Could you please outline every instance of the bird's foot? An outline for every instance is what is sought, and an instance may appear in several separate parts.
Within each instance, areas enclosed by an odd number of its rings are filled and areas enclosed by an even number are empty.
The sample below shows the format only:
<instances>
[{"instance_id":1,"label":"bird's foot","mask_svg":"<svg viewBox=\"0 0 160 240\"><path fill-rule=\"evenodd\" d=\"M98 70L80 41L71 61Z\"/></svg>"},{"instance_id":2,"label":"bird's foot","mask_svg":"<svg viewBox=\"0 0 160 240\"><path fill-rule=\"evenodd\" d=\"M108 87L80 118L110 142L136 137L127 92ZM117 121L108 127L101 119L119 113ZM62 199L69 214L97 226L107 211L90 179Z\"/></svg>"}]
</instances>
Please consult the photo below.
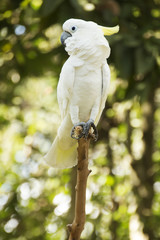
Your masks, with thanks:
<instances>
[{"instance_id":1,"label":"bird's foot","mask_svg":"<svg viewBox=\"0 0 160 240\"><path fill-rule=\"evenodd\" d=\"M93 141L97 141L98 137L98 132L93 120L91 119L89 119L85 125L84 133L84 137L87 138L90 133L91 137L95 140ZM91 130L90 132L90 129L93 129L93 131Z\"/></svg>"},{"instance_id":2,"label":"bird's foot","mask_svg":"<svg viewBox=\"0 0 160 240\"><path fill-rule=\"evenodd\" d=\"M74 125L71 131L71 137L77 140L78 140L83 137L87 139L90 133L91 138L93 138L95 142L98 138L98 132L95 125L93 120L91 118L87 123L83 122L81 122L77 124ZM91 127L93 130L92 132L92 130L90 131Z\"/></svg>"},{"instance_id":3,"label":"bird's foot","mask_svg":"<svg viewBox=\"0 0 160 240\"><path fill-rule=\"evenodd\" d=\"M77 140L81 138L83 135L83 131L86 123L85 122L82 122L75 124L72 129L71 132L71 136L72 138Z\"/></svg>"}]
</instances>

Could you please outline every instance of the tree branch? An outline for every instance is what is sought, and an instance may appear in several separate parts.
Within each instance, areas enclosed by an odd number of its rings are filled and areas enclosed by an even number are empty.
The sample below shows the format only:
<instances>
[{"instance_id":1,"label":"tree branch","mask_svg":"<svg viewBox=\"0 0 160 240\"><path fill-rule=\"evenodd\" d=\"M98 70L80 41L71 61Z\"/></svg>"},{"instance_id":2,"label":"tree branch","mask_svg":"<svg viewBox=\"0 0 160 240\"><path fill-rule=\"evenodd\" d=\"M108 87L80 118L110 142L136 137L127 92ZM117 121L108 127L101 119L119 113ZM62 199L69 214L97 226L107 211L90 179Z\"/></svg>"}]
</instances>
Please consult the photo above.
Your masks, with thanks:
<instances>
[{"instance_id":1,"label":"tree branch","mask_svg":"<svg viewBox=\"0 0 160 240\"><path fill-rule=\"evenodd\" d=\"M87 178L91 171L89 170L88 169L88 152L90 141L90 137L86 138L88 139L82 138L79 140L78 141L78 150L77 148L78 154L78 159L77 172L77 176L76 193L75 212L75 216L72 224L67 225L68 229L70 233L69 238L69 240L80 240L80 237L82 232L84 228L85 220L85 212L86 194Z\"/></svg>"}]
</instances>

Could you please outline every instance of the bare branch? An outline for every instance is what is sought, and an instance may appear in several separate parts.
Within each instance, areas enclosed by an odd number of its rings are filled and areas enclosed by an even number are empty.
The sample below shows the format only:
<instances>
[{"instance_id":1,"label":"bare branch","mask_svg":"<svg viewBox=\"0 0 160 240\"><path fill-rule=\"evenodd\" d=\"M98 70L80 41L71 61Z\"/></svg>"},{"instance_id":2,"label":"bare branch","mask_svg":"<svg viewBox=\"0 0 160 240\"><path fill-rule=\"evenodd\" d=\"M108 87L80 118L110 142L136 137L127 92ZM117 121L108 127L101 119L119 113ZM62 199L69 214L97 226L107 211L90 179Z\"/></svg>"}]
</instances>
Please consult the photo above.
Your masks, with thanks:
<instances>
[{"instance_id":1,"label":"bare branch","mask_svg":"<svg viewBox=\"0 0 160 240\"><path fill-rule=\"evenodd\" d=\"M78 150L77 148L78 154L78 159L77 172L77 176L76 193L75 212L75 216L72 224L67 225L68 229L70 233L69 238L69 240L80 240L80 237L82 232L84 228L85 220L85 212L86 194L87 178L91 171L89 170L88 169L88 152L90 141L90 137L86 138L88 139L82 138L79 140L78 141Z\"/></svg>"}]
</instances>

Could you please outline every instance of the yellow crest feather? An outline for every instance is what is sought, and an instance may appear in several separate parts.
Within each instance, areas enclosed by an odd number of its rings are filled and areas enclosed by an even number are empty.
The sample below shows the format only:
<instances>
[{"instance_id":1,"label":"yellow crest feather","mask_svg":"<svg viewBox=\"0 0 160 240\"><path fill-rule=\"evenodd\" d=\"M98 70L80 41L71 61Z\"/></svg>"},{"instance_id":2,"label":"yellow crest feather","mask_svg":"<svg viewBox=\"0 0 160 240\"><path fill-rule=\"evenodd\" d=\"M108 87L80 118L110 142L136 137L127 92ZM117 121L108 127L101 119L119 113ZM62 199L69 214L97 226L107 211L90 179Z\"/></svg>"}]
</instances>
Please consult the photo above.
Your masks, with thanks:
<instances>
[{"instance_id":1,"label":"yellow crest feather","mask_svg":"<svg viewBox=\"0 0 160 240\"><path fill-rule=\"evenodd\" d=\"M114 27L109 27L99 26L100 28L103 32L105 36L113 35L114 34L118 32L119 30L119 25L118 25Z\"/></svg>"}]
</instances>

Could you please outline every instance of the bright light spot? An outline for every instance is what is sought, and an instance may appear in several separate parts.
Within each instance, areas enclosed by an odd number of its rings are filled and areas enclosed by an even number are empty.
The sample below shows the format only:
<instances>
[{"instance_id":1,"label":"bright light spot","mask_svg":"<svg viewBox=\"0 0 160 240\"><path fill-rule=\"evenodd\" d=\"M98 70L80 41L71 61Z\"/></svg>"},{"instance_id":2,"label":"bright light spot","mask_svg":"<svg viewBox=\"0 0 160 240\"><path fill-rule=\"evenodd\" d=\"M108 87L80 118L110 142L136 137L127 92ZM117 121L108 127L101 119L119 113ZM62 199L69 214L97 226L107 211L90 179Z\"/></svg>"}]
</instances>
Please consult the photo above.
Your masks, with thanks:
<instances>
[{"instance_id":1,"label":"bright light spot","mask_svg":"<svg viewBox=\"0 0 160 240\"><path fill-rule=\"evenodd\" d=\"M35 147L40 149L42 151L40 152L46 153L50 147L51 145L50 141L46 139L45 138L43 135L44 134L41 134L37 132L37 133L34 134L33 139L32 145Z\"/></svg>"},{"instance_id":2,"label":"bright light spot","mask_svg":"<svg viewBox=\"0 0 160 240\"><path fill-rule=\"evenodd\" d=\"M131 219L130 225L130 229L133 231L137 231L139 228L140 224L138 220L138 217L136 216L132 216Z\"/></svg>"},{"instance_id":3,"label":"bright light spot","mask_svg":"<svg viewBox=\"0 0 160 240\"><path fill-rule=\"evenodd\" d=\"M143 137L143 133L141 129L134 129L133 132L133 138L132 149L134 156L135 159L138 160L141 158L144 151L145 147L144 143L142 139Z\"/></svg>"},{"instance_id":4,"label":"bright light spot","mask_svg":"<svg viewBox=\"0 0 160 240\"><path fill-rule=\"evenodd\" d=\"M84 6L84 9L87 11L93 11L95 8L94 4L90 3L86 3Z\"/></svg>"},{"instance_id":5,"label":"bright light spot","mask_svg":"<svg viewBox=\"0 0 160 240\"><path fill-rule=\"evenodd\" d=\"M34 10L38 10L41 6L43 2L42 0L32 0L31 3L31 5Z\"/></svg>"},{"instance_id":6,"label":"bright light spot","mask_svg":"<svg viewBox=\"0 0 160 240\"><path fill-rule=\"evenodd\" d=\"M9 181L9 182L4 182L4 184L2 184L1 188L2 192L4 191L4 192L8 192L8 193L11 192L12 189L11 182L12 182L12 180ZM14 179L13 178L10 178L13 179L14 182ZM2 194L1 196L3 196ZM11 182L10 181L11 181Z\"/></svg>"},{"instance_id":7,"label":"bright light spot","mask_svg":"<svg viewBox=\"0 0 160 240\"><path fill-rule=\"evenodd\" d=\"M57 205L63 203L65 201L66 202L70 202L70 200L71 200L69 195L66 195L62 193L61 193L57 195L56 195L53 200L53 204Z\"/></svg>"},{"instance_id":8,"label":"bright light spot","mask_svg":"<svg viewBox=\"0 0 160 240\"><path fill-rule=\"evenodd\" d=\"M152 9L151 12L152 17L157 18L159 18L160 16L160 10L158 9Z\"/></svg>"},{"instance_id":9,"label":"bright light spot","mask_svg":"<svg viewBox=\"0 0 160 240\"><path fill-rule=\"evenodd\" d=\"M29 200L21 200L20 202L21 206L25 207L28 206L29 202Z\"/></svg>"},{"instance_id":10,"label":"bright light spot","mask_svg":"<svg viewBox=\"0 0 160 240\"><path fill-rule=\"evenodd\" d=\"M15 72L14 72L11 77L12 82L14 83L18 83L20 81L20 77L19 73Z\"/></svg>"},{"instance_id":11,"label":"bright light spot","mask_svg":"<svg viewBox=\"0 0 160 240\"><path fill-rule=\"evenodd\" d=\"M10 233L17 227L19 223L17 219L11 218L13 219L11 219L5 224L4 228L5 232Z\"/></svg>"},{"instance_id":12,"label":"bright light spot","mask_svg":"<svg viewBox=\"0 0 160 240\"><path fill-rule=\"evenodd\" d=\"M10 51L12 49L12 45L9 43L4 44L1 48L2 50L2 51L6 53ZM5 58L7 61L6 57Z\"/></svg>"},{"instance_id":13,"label":"bright light spot","mask_svg":"<svg viewBox=\"0 0 160 240\"><path fill-rule=\"evenodd\" d=\"M21 35L25 33L26 29L26 27L22 25L17 25L15 29L15 34L17 35Z\"/></svg>"},{"instance_id":14,"label":"bright light spot","mask_svg":"<svg viewBox=\"0 0 160 240\"><path fill-rule=\"evenodd\" d=\"M20 187L20 195L23 200L28 200L30 197L30 188L28 183L23 183Z\"/></svg>"},{"instance_id":15,"label":"bright light spot","mask_svg":"<svg viewBox=\"0 0 160 240\"><path fill-rule=\"evenodd\" d=\"M128 191L129 193L130 188L129 190L129 184L127 187L127 184L120 184L122 185L118 185L116 188L116 192L117 196L124 196Z\"/></svg>"},{"instance_id":16,"label":"bright light spot","mask_svg":"<svg viewBox=\"0 0 160 240\"><path fill-rule=\"evenodd\" d=\"M1 37L6 37L8 33L8 29L9 28L6 27L2 28L1 33Z\"/></svg>"},{"instance_id":17,"label":"bright light spot","mask_svg":"<svg viewBox=\"0 0 160 240\"><path fill-rule=\"evenodd\" d=\"M59 216L65 213L69 210L70 205L69 202L64 202L60 204L55 208L54 213L58 216Z\"/></svg>"},{"instance_id":18,"label":"bright light spot","mask_svg":"<svg viewBox=\"0 0 160 240\"><path fill-rule=\"evenodd\" d=\"M126 211L130 214L136 213L135 212L137 208L137 205L134 203L130 204L128 207L128 211ZM133 201L133 200L132 199L132 201Z\"/></svg>"},{"instance_id":19,"label":"bright light spot","mask_svg":"<svg viewBox=\"0 0 160 240\"><path fill-rule=\"evenodd\" d=\"M43 188L43 186L42 182L39 181L35 179L31 179L31 192L30 193L32 198L38 198L42 192Z\"/></svg>"},{"instance_id":20,"label":"bright light spot","mask_svg":"<svg viewBox=\"0 0 160 240\"><path fill-rule=\"evenodd\" d=\"M47 232L50 233L55 233L57 230L57 225L55 224L49 224L47 227Z\"/></svg>"},{"instance_id":21,"label":"bright light spot","mask_svg":"<svg viewBox=\"0 0 160 240\"><path fill-rule=\"evenodd\" d=\"M24 178L29 178L30 176L31 171L29 170L33 167L29 165L28 160L27 163L23 163L20 167L20 171L19 175L23 177Z\"/></svg>"},{"instance_id":22,"label":"bright light spot","mask_svg":"<svg viewBox=\"0 0 160 240\"><path fill-rule=\"evenodd\" d=\"M12 104L19 105L22 103L22 98L17 96L18 97L14 97L12 101L14 103Z\"/></svg>"},{"instance_id":23,"label":"bright light spot","mask_svg":"<svg viewBox=\"0 0 160 240\"><path fill-rule=\"evenodd\" d=\"M99 215L100 212L98 208L96 210L95 208L90 216L91 219L96 219Z\"/></svg>"},{"instance_id":24,"label":"bright light spot","mask_svg":"<svg viewBox=\"0 0 160 240\"><path fill-rule=\"evenodd\" d=\"M22 184L19 189L20 191L20 195L23 200L27 200L32 197L33 198L38 198L40 195L42 191L43 187L43 186L42 182L41 182L36 179L31 179L29 183L26 183L28 182Z\"/></svg>"},{"instance_id":25,"label":"bright light spot","mask_svg":"<svg viewBox=\"0 0 160 240\"><path fill-rule=\"evenodd\" d=\"M109 133L111 138L112 138L116 139L118 135L118 129L116 128L111 128L110 132Z\"/></svg>"},{"instance_id":26,"label":"bright light spot","mask_svg":"<svg viewBox=\"0 0 160 240\"><path fill-rule=\"evenodd\" d=\"M97 181L100 185L104 185L106 182L106 176L102 175L100 176L99 177Z\"/></svg>"},{"instance_id":27,"label":"bright light spot","mask_svg":"<svg viewBox=\"0 0 160 240\"><path fill-rule=\"evenodd\" d=\"M46 37L50 39L51 40L55 39L54 40L54 43L56 43L56 41L58 38L58 34L60 34L62 30L61 25L57 24L53 24L55 25L52 25L45 30L45 33Z\"/></svg>"},{"instance_id":28,"label":"bright light spot","mask_svg":"<svg viewBox=\"0 0 160 240\"><path fill-rule=\"evenodd\" d=\"M86 191L86 200L89 200L90 199L92 194L91 190L87 188Z\"/></svg>"},{"instance_id":29,"label":"bright light spot","mask_svg":"<svg viewBox=\"0 0 160 240\"><path fill-rule=\"evenodd\" d=\"M148 237L145 235L144 234L142 228L142 224L141 224L137 215L132 215L134 216L131 216L129 225L130 233L130 239L133 240L148 240Z\"/></svg>"},{"instance_id":30,"label":"bright light spot","mask_svg":"<svg viewBox=\"0 0 160 240\"><path fill-rule=\"evenodd\" d=\"M153 161L158 162L159 162L160 156L160 150L159 152L158 150L154 152L153 155Z\"/></svg>"},{"instance_id":31,"label":"bright light spot","mask_svg":"<svg viewBox=\"0 0 160 240\"><path fill-rule=\"evenodd\" d=\"M59 216L67 212L70 206L70 203L71 199L69 195L66 195L62 193L61 193L57 195L56 195L54 199L53 200L53 204L58 205L55 209L54 212L57 216Z\"/></svg>"},{"instance_id":32,"label":"bright light spot","mask_svg":"<svg viewBox=\"0 0 160 240\"><path fill-rule=\"evenodd\" d=\"M114 165L116 166L112 169L112 173L113 173L118 176L122 176L129 175L131 174L131 170L130 166L131 160L131 156L128 154L127 154L122 158L121 159L121 164ZM115 151L118 152L118 151L119 150Z\"/></svg>"},{"instance_id":33,"label":"bright light spot","mask_svg":"<svg viewBox=\"0 0 160 240\"><path fill-rule=\"evenodd\" d=\"M0 210L2 210L3 206L7 203L9 196L7 195L1 195L0 198Z\"/></svg>"},{"instance_id":34,"label":"bright light spot","mask_svg":"<svg viewBox=\"0 0 160 240\"><path fill-rule=\"evenodd\" d=\"M10 10L8 10L4 12L3 17L6 18L10 18L12 14L12 11Z\"/></svg>"},{"instance_id":35,"label":"bright light spot","mask_svg":"<svg viewBox=\"0 0 160 240\"><path fill-rule=\"evenodd\" d=\"M93 205L89 202L87 202L86 205L86 214L91 214L91 213L93 210Z\"/></svg>"},{"instance_id":36,"label":"bright light spot","mask_svg":"<svg viewBox=\"0 0 160 240\"><path fill-rule=\"evenodd\" d=\"M39 165L41 162L41 158L40 154L37 153L37 154L32 155L32 159L30 159L30 163L28 163L28 168L29 174L32 174L37 173L38 169L39 169ZM40 161L36 162L38 161L34 161L34 159L38 160L37 159Z\"/></svg>"},{"instance_id":37,"label":"bright light spot","mask_svg":"<svg viewBox=\"0 0 160 240\"><path fill-rule=\"evenodd\" d=\"M24 140L25 144L29 145L32 144L33 140L33 137L29 135L27 136L26 136Z\"/></svg>"},{"instance_id":38,"label":"bright light spot","mask_svg":"<svg viewBox=\"0 0 160 240\"><path fill-rule=\"evenodd\" d=\"M118 165L120 166L117 166L112 169L112 173L115 175L120 176L124 176L129 174L129 172L127 173L125 169L124 169L122 165Z\"/></svg>"},{"instance_id":39,"label":"bright light spot","mask_svg":"<svg viewBox=\"0 0 160 240\"><path fill-rule=\"evenodd\" d=\"M156 193L160 193L160 181L159 183L158 181L154 183L153 188L154 186L154 190Z\"/></svg>"},{"instance_id":40,"label":"bright light spot","mask_svg":"<svg viewBox=\"0 0 160 240\"><path fill-rule=\"evenodd\" d=\"M142 125L141 119L132 119L131 122L131 126L135 128L141 127Z\"/></svg>"},{"instance_id":41,"label":"bright light spot","mask_svg":"<svg viewBox=\"0 0 160 240\"><path fill-rule=\"evenodd\" d=\"M21 163L25 161L26 159L26 157L23 151L21 150L20 150L16 152L15 157L16 161Z\"/></svg>"},{"instance_id":42,"label":"bright light spot","mask_svg":"<svg viewBox=\"0 0 160 240\"><path fill-rule=\"evenodd\" d=\"M139 141L135 142L137 141L133 142L132 146L132 150L135 158L137 160L141 159L142 155L144 151L144 145L143 141L138 140L140 141L138 142Z\"/></svg>"},{"instance_id":43,"label":"bright light spot","mask_svg":"<svg viewBox=\"0 0 160 240\"><path fill-rule=\"evenodd\" d=\"M90 184L90 188L92 192L92 194L93 194L97 195L99 192L100 187L99 184L96 184L92 182Z\"/></svg>"},{"instance_id":44,"label":"bright light spot","mask_svg":"<svg viewBox=\"0 0 160 240\"><path fill-rule=\"evenodd\" d=\"M110 215L110 212L105 209L103 209L101 210L102 214L103 214L107 216ZM108 203L107 202L107 204L108 204Z\"/></svg>"},{"instance_id":45,"label":"bright light spot","mask_svg":"<svg viewBox=\"0 0 160 240\"><path fill-rule=\"evenodd\" d=\"M6 61L9 61L13 59L14 55L12 52L8 52L5 56L6 57L4 57Z\"/></svg>"},{"instance_id":46,"label":"bright light spot","mask_svg":"<svg viewBox=\"0 0 160 240\"><path fill-rule=\"evenodd\" d=\"M56 171L57 170L53 168L49 168L47 172L48 176L51 177L53 176Z\"/></svg>"},{"instance_id":47,"label":"bright light spot","mask_svg":"<svg viewBox=\"0 0 160 240\"><path fill-rule=\"evenodd\" d=\"M92 233L94 228L93 224L90 222L86 222L85 227L82 233L82 240L84 238L88 238Z\"/></svg>"},{"instance_id":48,"label":"bright light spot","mask_svg":"<svg viewBox=\"0 0 160 240\"><path fill-rule=\"evenodd\" d=\"M133 16L135 17L139 17L141 14L140 9L138 8L133 8Z\"/></svg>"}]
</instances>

